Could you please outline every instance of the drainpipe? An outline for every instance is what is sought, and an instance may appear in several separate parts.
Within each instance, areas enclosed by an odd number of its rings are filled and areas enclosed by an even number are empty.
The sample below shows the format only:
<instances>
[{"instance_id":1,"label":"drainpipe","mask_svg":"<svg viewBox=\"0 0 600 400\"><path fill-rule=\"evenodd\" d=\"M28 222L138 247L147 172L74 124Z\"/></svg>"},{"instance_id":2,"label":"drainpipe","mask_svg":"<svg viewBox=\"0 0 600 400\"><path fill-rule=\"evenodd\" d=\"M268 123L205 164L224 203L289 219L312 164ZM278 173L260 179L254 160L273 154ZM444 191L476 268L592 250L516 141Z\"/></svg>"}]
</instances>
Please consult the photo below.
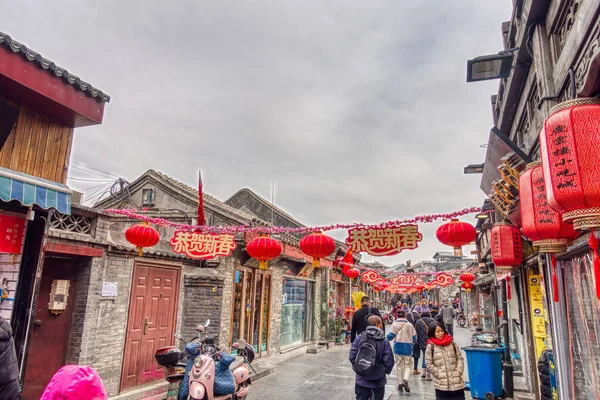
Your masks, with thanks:
<instances>
[{"instance_id":1,"label":"drainpipe","mask_svg":"<svg viewBox=\"0 0 600 400\"><path fill-rule=\"evenodd\" d=\"M508 301L506 300L507 292L507 285L506 280L503 280L501 284L502 300L502 308L504 320L502 322L499 327L503 329L504 342L506 350L503 353L504 388L507 393L509 398L513 398L514 386L513 372L514 370L510 353L509 325L506 318L508 318Z\"/></svg>"}]
</instances>

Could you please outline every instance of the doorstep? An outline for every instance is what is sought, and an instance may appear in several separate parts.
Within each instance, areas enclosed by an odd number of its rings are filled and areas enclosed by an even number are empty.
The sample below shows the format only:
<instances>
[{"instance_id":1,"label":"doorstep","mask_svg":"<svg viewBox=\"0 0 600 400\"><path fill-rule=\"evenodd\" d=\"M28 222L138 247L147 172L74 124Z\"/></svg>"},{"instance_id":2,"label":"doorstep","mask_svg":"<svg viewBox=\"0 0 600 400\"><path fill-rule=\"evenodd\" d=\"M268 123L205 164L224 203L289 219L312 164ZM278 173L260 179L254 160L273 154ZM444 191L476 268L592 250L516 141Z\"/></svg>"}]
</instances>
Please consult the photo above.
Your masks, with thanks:
<instances>
[{"instance_id":1,"label":"doorstep","mask_svg":"<svg viewBox=\"0 0 600 400\"><path fill-rule=\"evenodd\" d=\"M169 386L169 382L163 379L163 380L157 382L132 389L122 393L118 395L109 397L109 400L161 400L165 399Z\"/></svg>"}]
</instances>

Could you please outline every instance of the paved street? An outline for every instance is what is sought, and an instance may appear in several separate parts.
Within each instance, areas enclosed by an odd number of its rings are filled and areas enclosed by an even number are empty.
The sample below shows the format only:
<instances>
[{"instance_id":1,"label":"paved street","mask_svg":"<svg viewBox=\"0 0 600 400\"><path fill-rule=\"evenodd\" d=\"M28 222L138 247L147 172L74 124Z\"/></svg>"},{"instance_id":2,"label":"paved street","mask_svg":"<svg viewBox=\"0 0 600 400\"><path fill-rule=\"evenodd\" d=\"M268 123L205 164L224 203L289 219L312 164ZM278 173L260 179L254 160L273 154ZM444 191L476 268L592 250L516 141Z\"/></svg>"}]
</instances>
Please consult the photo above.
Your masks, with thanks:
<instances>
[{"instance_id":1,"label":"paved street","mask_svg":"<svg viewBox=\"0 0 600 400\"><path fill-rule=\"evenodd\" d=\"M354 399L354 374L348 359L349 345L343 345L318 354L307 354L280 365L279 371L264 378L252 385L251 393L247 400L264 400L268 399L293 400L318 400L322 399L333 400L345 400ZM397 388L395 368L388 380L385 399L394 400L406 398L417 399L435 399L433 382L427 382L414 375L410 380L411 394L403 393L399 394ZM470 331L465 328L455 328L456 341L461 347L469 344ZM467 390L466 398L471 399ZM465 379L467 378L465 369Z\"/></svg>"}]
</instances>

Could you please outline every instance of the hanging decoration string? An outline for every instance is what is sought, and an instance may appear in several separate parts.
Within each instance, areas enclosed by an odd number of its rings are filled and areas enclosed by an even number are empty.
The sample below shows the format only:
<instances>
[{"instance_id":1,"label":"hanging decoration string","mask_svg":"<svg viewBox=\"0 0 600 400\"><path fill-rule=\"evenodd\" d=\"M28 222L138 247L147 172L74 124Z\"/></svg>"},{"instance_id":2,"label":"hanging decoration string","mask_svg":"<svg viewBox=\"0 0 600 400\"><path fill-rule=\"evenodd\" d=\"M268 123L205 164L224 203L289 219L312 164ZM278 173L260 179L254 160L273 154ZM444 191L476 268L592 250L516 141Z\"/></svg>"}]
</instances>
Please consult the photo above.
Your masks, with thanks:
<instances>
[{"instance_id":1,"label":"hanging decoration string","mask_svg":"<svg viewBox=\"0 0 600 400\"><path fill-rule=\"evenodd\" d=\"M337 224L318 226L294 227L237 225L239 226L200 226L177 223L161 218L152 217L138 213L138 209L107 209L106 212L112 214L125 216L129 218L162 226L168 226L180 230L195 232L219 234L225 233L229 234L242 233L255 233L276 234L280 233L301 234L316 232L322 232L343 229L376 229L396 227L401 225L415 223L431 223L437 220L448 220L470 214L483 212L481 207L472 207L445 214L434 214L417 216L409 219L399 220L394 220L371 225L360 223Z\"/></svg>"},{"instance_id":2,"label":"hanging decoration string","mask_svg":"<svg viewBox=\"0 0 600 400\"><path fill-rule=\"evenodd\" d=\"M552 254L551 257L552 277L553 299L554 302L559 302L559 294L558 283L557 274L556 270L557 264L556 258L554 254Z\"/></svg>"},{"instance_id":3,"label":"hanging decoration string","mask_svg":"<svg viewBox=\"0 0 600 400\"><path fill-rule=\"evenodd\" d=\"M600 298L600 263L599 244L598 240L595 235L594 229L592 229L590 235L588 239L588 243L590 247L593 252L593 265L595 278L596 290L596 295L599 300Z\"/></svg>"}]
</instances>

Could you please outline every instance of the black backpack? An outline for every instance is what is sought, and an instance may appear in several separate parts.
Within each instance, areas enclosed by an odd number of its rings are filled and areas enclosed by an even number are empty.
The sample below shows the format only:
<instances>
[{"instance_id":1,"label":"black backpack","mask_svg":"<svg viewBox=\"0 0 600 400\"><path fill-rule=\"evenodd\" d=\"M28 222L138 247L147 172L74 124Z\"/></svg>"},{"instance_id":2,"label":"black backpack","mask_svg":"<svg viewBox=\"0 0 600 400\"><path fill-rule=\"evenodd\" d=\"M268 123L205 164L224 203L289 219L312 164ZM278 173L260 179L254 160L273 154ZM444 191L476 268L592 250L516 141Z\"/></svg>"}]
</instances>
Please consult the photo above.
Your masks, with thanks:
<instances>
[{"instance_id":1,"label":"black backpack","mask_svg":"<svg viewBox=\"0 0 600 400\"><path fill-rule=\"evenodd\" d=\"M353 365L353 369L356 374L362 376L366 376L372 371L375 366L377 362L377 342L374 340L366 337L362 344L360 345L355 361ZM362 334L366 336L366 332Z\"/></svg>"}]
</instances>

